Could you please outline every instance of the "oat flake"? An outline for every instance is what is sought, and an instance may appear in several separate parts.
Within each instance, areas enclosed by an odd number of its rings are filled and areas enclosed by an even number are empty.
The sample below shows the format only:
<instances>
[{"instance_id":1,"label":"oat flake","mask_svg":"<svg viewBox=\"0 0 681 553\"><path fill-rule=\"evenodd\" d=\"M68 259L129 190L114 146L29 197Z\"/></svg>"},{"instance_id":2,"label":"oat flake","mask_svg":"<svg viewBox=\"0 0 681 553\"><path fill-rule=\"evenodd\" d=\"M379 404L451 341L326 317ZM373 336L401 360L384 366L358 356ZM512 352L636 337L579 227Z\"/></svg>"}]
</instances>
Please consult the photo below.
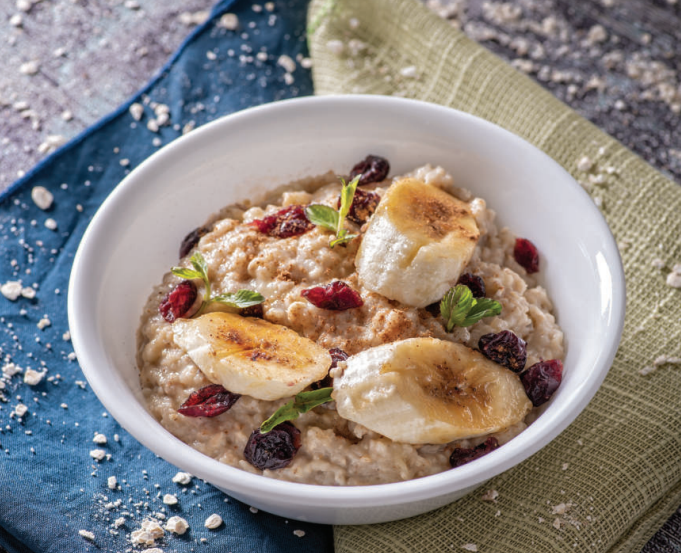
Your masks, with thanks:
<instances>
[{"instance_id":1,"label":"oat flake","mask_svg":"<svg viewBox=\"0 0 681 553\"><path fill-rule=\"evenodd\" d=\"M223 521L219 514L212 514L204 521L204 526L208 529L212 530L216 529L222 525Z\"/></svg>"}]
</instances>

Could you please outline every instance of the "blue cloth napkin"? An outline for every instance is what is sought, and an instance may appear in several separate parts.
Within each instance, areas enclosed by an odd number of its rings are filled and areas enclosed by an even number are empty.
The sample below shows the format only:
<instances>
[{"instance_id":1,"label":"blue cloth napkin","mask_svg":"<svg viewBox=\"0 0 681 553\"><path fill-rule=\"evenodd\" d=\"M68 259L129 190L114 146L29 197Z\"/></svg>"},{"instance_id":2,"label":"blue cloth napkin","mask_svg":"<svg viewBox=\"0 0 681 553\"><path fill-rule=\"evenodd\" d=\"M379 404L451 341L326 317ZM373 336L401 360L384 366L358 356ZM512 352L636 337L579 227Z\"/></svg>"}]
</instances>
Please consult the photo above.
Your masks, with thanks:
<instances>
[{"instance_id":1,"label":"blue cloth napkin","mask_svg":"<svg viewBox=\"0 0 681 553\"><path fill-rule=\"evenodd\" d=\"M221 115L266 102L313 93L309 71L298 66L291 82L277 62L280 55L306 55L305 30L306 0L278 0L273 12L255 7L250 1L218 2L209 20L192 34L154 80L126 104L46 159L0 197L0 284L20 281L25 293L13 301L0 295L0 366L4 366L0 407L0 547L14 553L145 550L131 545L130 536L149 515L182 516L189 524L189 530L181 537L168 532L154 544L164 552L333 552L331 527L291 521L251 509L195 477L188 486L171 481L178 470L143 447L109 416L85 381L69 342L66 306L68 280L73 257L85 229L99 205L128 172L160 147L181 135L183 127L193 121L198 126ZM170 124L153 133L145 125L153 115L153 102L170 106ZM30 196L35 186L45 186L55 198L47 212L38 208ZM225 12L237 13L240 27L235 32L217 24ZM144 118L137 123L128 111L132 101L144 104ZM215 512L225 521L216 531L205 528L204 521ZM38 384L24 382L25 375L35 376L31 371L46 372ZM175 494L179 502L172 506L163 503L163 494ZM100 461L90 455L99 448L107 455ZM269 54L265 62L255 57L261 49ZM94 443L96 433L104 436L107 443ZM117 479L116 489L108 489L111 476ZM22 369L11 377L12 366Z\"/></svg>"}]
</instances>

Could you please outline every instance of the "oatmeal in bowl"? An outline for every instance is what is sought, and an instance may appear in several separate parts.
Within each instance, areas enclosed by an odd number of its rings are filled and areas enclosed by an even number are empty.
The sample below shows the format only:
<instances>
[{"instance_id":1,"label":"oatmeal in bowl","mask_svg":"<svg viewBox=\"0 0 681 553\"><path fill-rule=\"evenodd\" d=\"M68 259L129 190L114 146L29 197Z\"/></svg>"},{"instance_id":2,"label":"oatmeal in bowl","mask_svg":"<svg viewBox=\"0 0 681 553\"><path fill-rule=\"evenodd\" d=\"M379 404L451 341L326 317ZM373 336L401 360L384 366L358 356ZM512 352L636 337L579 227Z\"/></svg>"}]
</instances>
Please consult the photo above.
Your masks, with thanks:
<instances>
[{"instance_id":1,"label":"oatmeal in bowl","mask_svg":"<svg viewBox=\"0 0 681 553\"><path fill-rule=\"evenodd\" d=\"M227 206L185 237L180 247L179 260L147 299L139 328L137 358L143 395L150 413L173 435L205 455L245 471L292 482L333 486L373 485L410 480L454 469L512 441L536 418L561 383L565 346L550 297L540 283L543 259L529 237L517 237L507 228L499 228L485 200L456 185L456 180L443 167L426 165L392 177L388 160L370 154L342 178L331 172L285 185L261 200Z\"/></svg>"}]
</instances>

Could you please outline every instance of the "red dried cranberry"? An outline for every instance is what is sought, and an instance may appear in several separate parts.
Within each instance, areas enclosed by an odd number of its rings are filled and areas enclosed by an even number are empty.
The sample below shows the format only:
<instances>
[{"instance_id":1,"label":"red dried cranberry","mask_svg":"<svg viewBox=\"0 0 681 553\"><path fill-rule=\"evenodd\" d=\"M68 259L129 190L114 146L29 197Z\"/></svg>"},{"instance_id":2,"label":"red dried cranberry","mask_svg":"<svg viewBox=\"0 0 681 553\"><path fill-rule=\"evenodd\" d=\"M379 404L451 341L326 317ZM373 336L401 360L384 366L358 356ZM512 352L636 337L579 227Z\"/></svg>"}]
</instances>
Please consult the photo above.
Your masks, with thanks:
<instances>
[{"instance_id":1,"label":"red dried cranberry","mask_svg":"<svg viewBox=\"0 0 681 553\"><path fill-rule=\"evenodd\" d=\"M377 193L360 189L356 189L351 207L348 213L347 218L359 225L363 224L371 217L380 201L380 197ZM337 207L339 210L341 201L339 196Z\"/></svg>"},{"instance_id":2,"label":"red dried cranberry","mask_svg":"<svg viewBox=\"0 0 681 553\"><path fill-rule=\"evenodd\" d=\"M315 226L306 218L304 205L294 205L282 209L277 212L262 219L253 220L250 224L256 227L261 233L278 238L286 238L301 235L312 229Z\"/></svg>"},{"instance_id":3,"label":"red dried cranberry","mask_svg":"<svg viewBox=\"0 0 681 553\"><path fill-rule=\"evenodd\" d=\"M361 175L358 183L360 186L383 181L387 176L390 170L390 165L387 159L379 156L372 155L368 155L365 159L356 164L352 169L350 175L350 179L354 179L356 176Z\"/></svg>"},{"instance_id":4,"label":"red dried cranberry","mask_svg":"<svg viewBox=\"0 0 681 553\"><path fill-rule=\"evenodd\" d=\"M339 348L333 348L329 350L332 359L332 363L330 368L332 369L337 367L338 362L348 360L349 356L346 352Z\"/></svg>"},{"instance_id":5,"label":"red dried cranberry","mask_svg":"<svg viewBox=\"0 0 681 553\"><path fill-rule=\"evenodd\" d=\"M245 317L262 318L264 317L264 311L262 303L258 304L244 308L241 308L240 315Z\"/></svg>"},{"instance_id":6,"label":"red dried cranberry","mask_svg":"<svg viewBox=\"0 0 681 553\"><path fill-rule=\"evenodd\" d=\"M230 392L222 386L218 384L206 386L192 393L184 403L177 410L180 414L190 417L214 417L228 411L241 396Z\"/></svg>"},{"instance_id":7,"label":"red dried cranberry","mask_svg":"<svg viewBox=\"0 0 681 553\"><path fill-rule=\"evenodd\" d=\"M561 361L557 359L537 362L529 368L520 376L528 397L536 408L549 400L558 388L562 380L563 365Z\"/></svg>"},{"instance_id":8,"label":"red dried cranberry","mask_svg":"<svg viewBox=\"0 0 681 553\"><path fill-rule=\"evenodd\" d=\"M480 276L470 273L465 273L460 276L457 284L467 286L470 290L474 298L481 298L485 297L486 293L486 287L484 281Z\"/></svg>"},{"instance_id":9,"label":"red dried cranberry","mask_svg":"<svg viewBox=\"0 0 681 553\"><path fill-rule=\"evenodd\" d=\"M332 363L329 369L330 370L337 367L338 362L347 360L349 356L346 352L339 348L333 348L329 350L332 361ZM333 378L327 374L323 379L312 383L310 387L314 390L333 386Z\"/></svg>"},{"instance_id":10,"label":"red dried cranberry","mask_svg":"<svg viewBox=\"0 0 681 553\"><path fill-rule=\"evenodd\" d=\"M514 372L519 373L524 369L526 361L526 342L511 331L506 330L501 332L487 334L481 337L478 344L480 351L491 360L510 369Z\"/></svg>"},{"instance_id":11,"label":"red dried cranberry","mask_svg":"<svg viewBox=\"0 0 681 553\"><path fill-rule=\"evenodd\" d=\"M498 448L499 444L496 438L490 436L486 441L473 448L458 448L454 449L450 457L450 465L454 468L464 465L485 455Z\"/></svg>"},{"instance_id":12,"label":"red dried cranberry","mask_svg":"<svg viewBox=\"0 0 681 553\"><path fill-rule=\"evenodd\" d=\"M159 305L159 311L165 320L170 323L179 318L185 317L188 312L196 300L197 296L197 289L193 282L189 280L183 280L165 297Z\"/></svg>"},{"instance_id":13,"label":"red dried cranberry","mask_svg":"<svg viewBox=\"0 0 681 553\"><path fill-rule=\"evenodd\" d=\"M250 436L244 450L244 457L251 464L260 470L284 468L289 464L301 446L300 432L291 422L283 422L266 434L261 434L259 429L254 430Z\"/></svg>"},{"instance_id":14,"label":"red dried cranberry","mask_svg":"<svg viewBox=\"0 0 681 553\"><path fill-rule=\"evenodd\" d=\"M359 293L342 281L335 281L330 284L311 288L302 291L301 296L305 297L308 301L317 307L323 309L340 311L363 306L363 301Z\"/></svg>"},{"instance_id":15,"label":"red dried cranberry","mask_svg":"<svg viewBox=\"0 0 681 553\"><path fill-rule=\"evenodd\" d=\"M209 229L203 226L195 229L186 235L181 244L179 252L179 257L182 258L186 256L194 247L199 241L201 237L207 233Z\"/></svg>"},{"instance_id":16,"label":"red dried cranberry","mask_svg":"<svg viewBox=\"0 0 681 553\"><path fill-rule=\"evenodd\" d=\"M517 238L514 247L514 258L518 264L524 268L529 275L539 271L539 255L536 246L529 240L522 238Z\"/></svg>"}]
</instances>

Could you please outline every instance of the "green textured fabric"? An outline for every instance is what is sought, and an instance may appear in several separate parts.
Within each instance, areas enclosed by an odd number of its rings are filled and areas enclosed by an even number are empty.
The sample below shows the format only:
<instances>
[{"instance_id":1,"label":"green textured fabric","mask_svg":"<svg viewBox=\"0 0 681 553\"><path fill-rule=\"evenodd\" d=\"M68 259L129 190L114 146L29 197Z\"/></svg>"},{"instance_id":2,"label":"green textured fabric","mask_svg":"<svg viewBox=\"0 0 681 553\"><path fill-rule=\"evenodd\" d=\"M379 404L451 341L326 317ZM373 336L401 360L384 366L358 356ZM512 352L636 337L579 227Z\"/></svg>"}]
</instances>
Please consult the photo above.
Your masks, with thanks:
<instances>
[{"instance_id":1,"label":"green textured fabric","mask_svg":"<svg viewBox=\"0 0 681 553\"><path fill-rule=\"evenodd\" d=\"M536 553L573 551L638 552L681 502L681 366L662 363L647 377L639 373L662 355L681 356L681 290L667 285L664 279L673 265L681 262L681 188L528 79L414 0L314 0L309 15L309 34L315 88L318 94L343 93L392 94L424 100L457 108L491 121L523 137L555 159L579 181L589 182L589 173L577 169L577 161L586 155L595 162L590 176L604 175L604 182L594 184L591 190L621 247L627 280L628 310L621 347L607 379L589 406L564 433L533 457L464 498L437 511L403 521L369 526L335 527L337 553L398 551L405 553L474 550L484 553ZM496 504L480 500L482 494L491 488L500 492ZM553 514L554 505L571 504L565 514ZM653 259L662 259L667 267L654 268ZM345 48L339 55L336 42L341 40Z\"/></svg>"}]
</instances>

